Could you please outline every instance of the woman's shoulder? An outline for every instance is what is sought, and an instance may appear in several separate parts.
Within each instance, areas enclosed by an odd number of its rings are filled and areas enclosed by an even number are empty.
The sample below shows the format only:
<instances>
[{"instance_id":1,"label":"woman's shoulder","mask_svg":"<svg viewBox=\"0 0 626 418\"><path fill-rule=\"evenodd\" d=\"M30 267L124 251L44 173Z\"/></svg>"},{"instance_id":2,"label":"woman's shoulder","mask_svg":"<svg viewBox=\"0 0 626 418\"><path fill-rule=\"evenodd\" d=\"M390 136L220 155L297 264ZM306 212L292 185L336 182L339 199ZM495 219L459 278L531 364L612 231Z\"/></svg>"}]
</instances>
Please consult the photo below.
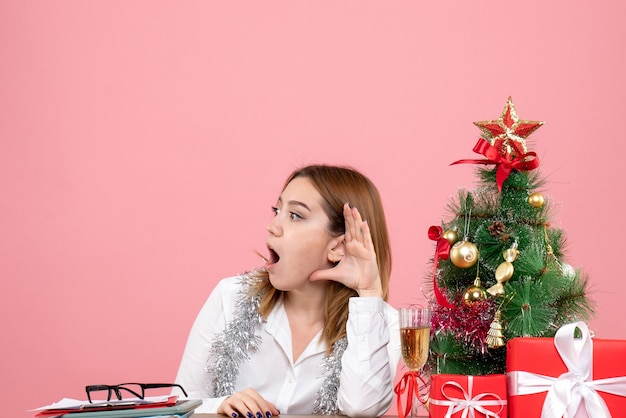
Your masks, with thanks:
<instances>
[{"instance_id":1,"label":"woman's shoulder","mask_svg":"<svg viewBox=\"0 0 626 418\"><path fill-rule=\"evenodd\" d=\"M219 289L223 291L236 291L246 287L249 287L258 280L254 276L254 272L251 273L242 273L237 275L224 278L219 281L215 287L216 290Z\"/></svg>"},{"instance_id":2,"label":"woman's shoulder","mask_svg":"<svg viewBox=\"0 0 626 418\"><path fill-rule=\"evenodd\" d=\"M221 279L214 288L205 305L212 309L219 308L222 312L227 323L235 317L237 310L242 309L244 301L251 300L250 297L255 291L255 285L258 285L260 278L253 271Z\"/></svg>"},{"instance_id":3,"label":"woman's shoulder","mask_svg":"<svg viewBox=\"0 0 626 418\"><path fill-rule=\"evenodd\" d=\"M219 280L219 281L215 287L215 290L231 290L237 287L241 286L242 275L235 275L237 276L232 276L223 278Z\"/></svg>"},{"instance_id":4,"label":"woman's shoulder","mask_svg":"<svg viewBox=\"0 0 626 418\"><path fill-rule=\"evenodd\" d=\"M251 279L245 274L239 274L239 275L223 278L219 280L212 290L205 302L202 309L203 313L209 312L213 315L216 311L222 311L227 320L232 317L236 308L239 296L246 291L247 285Z\"/></svg>"},{"instance_id":5,"label":"woman's shoulder","mask_svg":"<svg viewBox=\"0 0 626 418\"><path fill-rule=\"evenodd\" d=\"M258 280L253 273L243 273L221 279L215 286L212 292L212 296L217 296L222 298L231 299L236 298L236 296L242 293L247 293L248 291Z\"/></svg>"}]
</instances>

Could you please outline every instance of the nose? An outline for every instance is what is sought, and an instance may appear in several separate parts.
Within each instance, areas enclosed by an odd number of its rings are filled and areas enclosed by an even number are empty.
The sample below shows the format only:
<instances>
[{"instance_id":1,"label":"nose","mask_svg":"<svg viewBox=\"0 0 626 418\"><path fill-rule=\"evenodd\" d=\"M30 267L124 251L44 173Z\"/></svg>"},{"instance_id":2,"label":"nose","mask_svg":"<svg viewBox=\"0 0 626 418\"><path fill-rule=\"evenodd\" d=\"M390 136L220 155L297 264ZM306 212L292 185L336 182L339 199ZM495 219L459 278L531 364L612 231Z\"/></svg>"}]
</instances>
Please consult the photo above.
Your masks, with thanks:
<instances>
[{"instance_id":1,"label":"nose","mask_svg":"<svg viewBox=\"0 0 626 418\"><path fill-rule=\"evenodd\" d=\"M280 236L282 233L282 228L279 223L278 218L278 216L274 216L271 220L266 227L267 230L269 234L276 236Z\"/></svg>"}]
</instances>

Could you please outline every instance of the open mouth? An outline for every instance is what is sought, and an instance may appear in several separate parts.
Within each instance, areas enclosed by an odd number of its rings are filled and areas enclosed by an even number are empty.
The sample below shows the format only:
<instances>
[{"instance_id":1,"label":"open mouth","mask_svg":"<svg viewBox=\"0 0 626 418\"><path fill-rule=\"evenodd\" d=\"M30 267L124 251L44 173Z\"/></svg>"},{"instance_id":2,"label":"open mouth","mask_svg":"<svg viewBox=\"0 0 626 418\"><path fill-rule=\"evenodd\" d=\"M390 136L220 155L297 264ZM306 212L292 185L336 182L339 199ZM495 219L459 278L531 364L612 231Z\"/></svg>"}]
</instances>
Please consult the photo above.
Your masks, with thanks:
<instances>
[{"instance_id":1,"label":"open mouth","mask_svg":"<svg viewBox=\"0 0 626 418\"><path fill-rule=\"evenodd\" d=\"M280 257L276 251L273 248L269 247L268 248L269 253L269 257L266 261L267 266L268 265L272 265L277 263L280 259Z\"/></svg>"},{"instance_id":2,"label":"open mouth","mask_svg":"<svg viewBox=\"0 0 626 418\"><path fill-rule=\"evenodd\" d=\"M276 251L268 245L267 249L268 247L269 256L267 257L260 252L256 250L255 251L256 254L262 259L265 264L266 268L275 264L279 261L280 257Z\"/></svg>"}]
</instances>

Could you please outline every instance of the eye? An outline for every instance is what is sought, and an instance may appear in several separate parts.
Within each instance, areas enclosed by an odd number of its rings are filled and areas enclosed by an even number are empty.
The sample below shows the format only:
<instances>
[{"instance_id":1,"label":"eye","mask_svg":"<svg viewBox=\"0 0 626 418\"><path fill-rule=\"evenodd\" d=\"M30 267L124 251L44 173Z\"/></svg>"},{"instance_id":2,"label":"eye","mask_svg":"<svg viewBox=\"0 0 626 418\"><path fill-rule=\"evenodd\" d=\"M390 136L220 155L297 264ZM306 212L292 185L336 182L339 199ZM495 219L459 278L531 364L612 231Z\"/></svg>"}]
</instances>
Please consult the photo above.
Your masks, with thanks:
<instances>
[{"instance_id":1,"label":"eye","mask_svg":"<svg viewBox=\"0 0 626 418\"><path fill-rule=\"evenodd\" d=\"M294 212L290 212L290 216L289 214L291 220L296 220L303 219L303 217L298 214Z\"/></svg>"},{"instance_id":2,"label":"eye","mask_svg":"<svg viewBox=\"0 0 626 418\"><path fill-rule=\"evenodd\" d=\"M273 211L274 216L276 216L280 213L280 209L274 206L272 206L271 209L272 213Z\"/></svg>"}]
</instances>

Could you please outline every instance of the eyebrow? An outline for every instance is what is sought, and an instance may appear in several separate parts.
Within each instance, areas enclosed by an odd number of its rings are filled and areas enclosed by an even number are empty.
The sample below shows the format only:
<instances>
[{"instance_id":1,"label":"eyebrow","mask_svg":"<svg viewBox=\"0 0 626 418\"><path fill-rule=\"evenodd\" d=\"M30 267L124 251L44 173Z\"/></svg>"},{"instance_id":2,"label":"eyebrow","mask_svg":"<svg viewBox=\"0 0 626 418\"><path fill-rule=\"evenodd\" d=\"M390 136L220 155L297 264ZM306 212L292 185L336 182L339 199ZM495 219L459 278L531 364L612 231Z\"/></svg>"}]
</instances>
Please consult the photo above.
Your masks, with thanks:
<instances>
[{"instance_id":1,"label":"eyebrow","mask_svg":"<svg viewBox=\"0 0 626 418\"><path fill-rule=\"evenodd\" d=\"M287 205L301 207L309 211L311 211L310 207L306 204L303 202L295 200L291 200L287 202ZM282 198L279 197L278 201L282 203Z\"/></svg>"}]
</instances>

